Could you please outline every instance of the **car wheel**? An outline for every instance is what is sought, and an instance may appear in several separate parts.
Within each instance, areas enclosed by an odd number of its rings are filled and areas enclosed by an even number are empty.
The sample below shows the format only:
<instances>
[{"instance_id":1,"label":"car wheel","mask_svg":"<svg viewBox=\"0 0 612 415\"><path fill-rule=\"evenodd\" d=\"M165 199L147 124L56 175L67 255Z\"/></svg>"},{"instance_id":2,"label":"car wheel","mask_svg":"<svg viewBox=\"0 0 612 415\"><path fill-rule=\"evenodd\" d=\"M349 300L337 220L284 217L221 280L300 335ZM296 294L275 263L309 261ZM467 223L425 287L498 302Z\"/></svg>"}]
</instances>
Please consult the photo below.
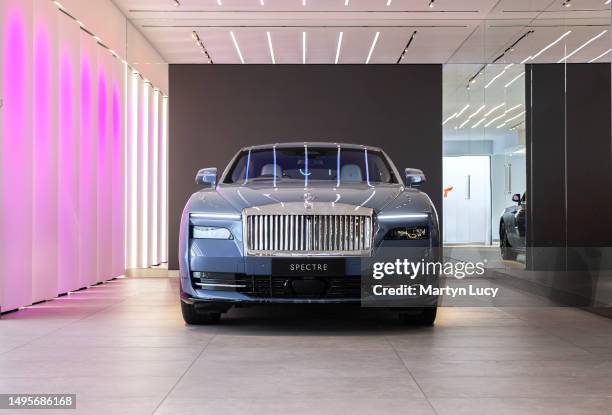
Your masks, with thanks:
<instances>
[{"instance_id":1,"label":"car wheel","mask_svg":"<svg viewBox=\"0 0 612 415\"><path fill-rule=\"evenodd\" d=\"M412 313L400 312L399 315L400 322L404 324L417 325L433 325L435 321L437 313L437 307L424 307L418 314Z\"/></svg>"},{"instance_id":2,"label":"car wheel","mask_svg":"<svg viewBox=\"0 0 612 415\"><path fill-rule=\"evenodd\" d=\"M194 304L189 304L181 301L181 309L183 318L186 324L194 325L217 324L220 320L221 316L221 312L198 312L195 308Z\"/></svg>"},{"instance_id":3,"label":"car wheel","mask_svg":"<svg viewBox=\"0 0 612 415\"><path fill-rule=\"evenodd\" d=\"M512 250L512 247L509 242L505 231L503 221L500 227L500 245L501 255L504 260L516 260L517 256L516 252Z\"/></svg>"}]
</instances>

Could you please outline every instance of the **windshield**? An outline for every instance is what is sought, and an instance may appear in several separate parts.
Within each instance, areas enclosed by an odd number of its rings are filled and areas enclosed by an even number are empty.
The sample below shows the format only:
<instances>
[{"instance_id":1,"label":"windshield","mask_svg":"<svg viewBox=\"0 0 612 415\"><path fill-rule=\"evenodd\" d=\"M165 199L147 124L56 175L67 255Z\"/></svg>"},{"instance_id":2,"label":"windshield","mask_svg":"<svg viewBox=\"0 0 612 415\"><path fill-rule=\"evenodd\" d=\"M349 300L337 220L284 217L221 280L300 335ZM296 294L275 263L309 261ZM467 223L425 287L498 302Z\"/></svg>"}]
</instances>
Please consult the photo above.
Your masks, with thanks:
<instances>
[{"instance_id":1,"label":"windshield","mask_svg":"<svg viewBox=\"0 0 612 415\"><path fill-rule=\"evenodd\" d=\"M381 152L364 149L349 149L334 147L304 147L287 147L243 151L236 159L225 179L225 183L246 183L251 181L266 180L276 181L295 180L303 181L307 185L309 181L327 181L334 182L338 185L345 183L398 183L385 157Z\"/></svg>"}]
</instances>

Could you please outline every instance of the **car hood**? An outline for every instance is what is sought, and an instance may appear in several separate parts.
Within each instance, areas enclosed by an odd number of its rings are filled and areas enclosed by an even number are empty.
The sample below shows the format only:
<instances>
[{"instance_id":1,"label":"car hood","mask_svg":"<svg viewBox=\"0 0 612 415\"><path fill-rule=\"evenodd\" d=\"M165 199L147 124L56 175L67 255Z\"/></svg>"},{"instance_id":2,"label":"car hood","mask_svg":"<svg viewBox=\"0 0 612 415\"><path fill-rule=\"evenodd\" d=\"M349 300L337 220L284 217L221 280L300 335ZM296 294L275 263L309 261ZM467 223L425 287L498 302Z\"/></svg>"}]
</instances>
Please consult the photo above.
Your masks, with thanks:
<instances>
[{"instance_id":1,"label":"car hood","mask_svg":"<svg viewBox=\"0 0 612 415\"><path fill-rule=\"evenodd\" d=\"M337 203L368 207L378 211L395 199L405 189L401 184L385 184L370 186L364 184L344 185L337 187L327 184L321 185L311 184L306 188L289 184L280 184L275 187L270 183L255 183L246 185L219 185L215 191L228 203L239 212L248 207L294 202L302 202L306 200L317 203Z\"/></svg>"}]
</instances>

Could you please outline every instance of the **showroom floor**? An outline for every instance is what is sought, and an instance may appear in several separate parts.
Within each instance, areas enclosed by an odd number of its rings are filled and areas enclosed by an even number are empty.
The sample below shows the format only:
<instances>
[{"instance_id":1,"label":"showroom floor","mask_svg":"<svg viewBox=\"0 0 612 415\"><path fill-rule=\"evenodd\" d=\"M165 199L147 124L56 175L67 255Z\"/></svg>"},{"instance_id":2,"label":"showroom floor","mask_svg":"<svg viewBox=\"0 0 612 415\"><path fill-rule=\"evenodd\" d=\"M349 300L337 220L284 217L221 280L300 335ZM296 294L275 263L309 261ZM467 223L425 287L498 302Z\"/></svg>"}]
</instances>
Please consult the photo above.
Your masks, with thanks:
<instances>
[{"instance_id":1,"label":"showroom floor","mask_svg":"<svg viewBox=\"0 0 612 415\"><path fill-rule=\"evenodd\" d=\"M405 327L397 324L392 314L386 311L322 307L281 307L232 310L218 327L186 327L180 316L176 278L129 278L114 281L3 316L0 322L0 393L77 393L77 410L66 413L194 414L291 413L427 414L484 413L509 414L564 414L609 413L612 406L612 320L572 308L441 308L436 327Z\"/></svg>"}]
</instances>

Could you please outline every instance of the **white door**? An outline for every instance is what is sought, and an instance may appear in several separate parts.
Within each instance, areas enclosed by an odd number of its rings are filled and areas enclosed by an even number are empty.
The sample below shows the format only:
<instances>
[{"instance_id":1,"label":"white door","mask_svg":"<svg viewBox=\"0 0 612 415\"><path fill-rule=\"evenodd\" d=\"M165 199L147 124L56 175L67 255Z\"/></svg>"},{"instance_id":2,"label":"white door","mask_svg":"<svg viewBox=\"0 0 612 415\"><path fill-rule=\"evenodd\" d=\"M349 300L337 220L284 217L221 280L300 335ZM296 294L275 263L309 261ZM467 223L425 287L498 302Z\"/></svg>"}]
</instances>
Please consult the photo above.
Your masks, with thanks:
<instances>
[{"instance_id":1,"label":"white door","mask_svg":"<svg viewBox=\"0 0 612 415\"><path fill-rule=\"evenodd\" d=\"M455 156L443 158L443 239L445 243L491 244L491 196L490 173L490 161L489 156Z\"/></svg>"}]
</instances>

